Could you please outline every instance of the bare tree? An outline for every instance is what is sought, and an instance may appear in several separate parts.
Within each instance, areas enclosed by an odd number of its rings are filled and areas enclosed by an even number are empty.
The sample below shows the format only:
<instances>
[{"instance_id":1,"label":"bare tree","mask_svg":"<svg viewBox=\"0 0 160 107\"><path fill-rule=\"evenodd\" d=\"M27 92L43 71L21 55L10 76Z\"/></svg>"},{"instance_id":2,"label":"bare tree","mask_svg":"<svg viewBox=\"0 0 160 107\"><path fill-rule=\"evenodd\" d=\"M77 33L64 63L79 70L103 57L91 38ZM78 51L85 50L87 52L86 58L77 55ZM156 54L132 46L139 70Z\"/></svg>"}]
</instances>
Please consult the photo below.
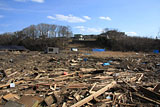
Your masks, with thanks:
<instances>
[{"instance_id":1,"label":"bare tree","mask_svg":"<svg viewBox=\"0 0 160 107\"><path fill-rule=\"evenodd\" d=\"M67 26L66 37L72 37L73 35L72 31L70 26Z\"/></svg>"},{"instance_id":2,"label":"bare tree","mask_svg":"<svg viewBox=\"0 0 160 107\"><path fill-rule=\"evenodd\" d=\"M22 31L22 34L19 33L20 32L16 32L15 35L21 34L19 35L21 36L23 34L24 35L27 37L33 38L33 39L41 37L41 38L45 38L60 37L70 37L72 34L71 28L68 26L62 26L51 24L46 24L42 23L37 25L32 25L28 27L23 29Z\"/></svg>"}]
</instances>

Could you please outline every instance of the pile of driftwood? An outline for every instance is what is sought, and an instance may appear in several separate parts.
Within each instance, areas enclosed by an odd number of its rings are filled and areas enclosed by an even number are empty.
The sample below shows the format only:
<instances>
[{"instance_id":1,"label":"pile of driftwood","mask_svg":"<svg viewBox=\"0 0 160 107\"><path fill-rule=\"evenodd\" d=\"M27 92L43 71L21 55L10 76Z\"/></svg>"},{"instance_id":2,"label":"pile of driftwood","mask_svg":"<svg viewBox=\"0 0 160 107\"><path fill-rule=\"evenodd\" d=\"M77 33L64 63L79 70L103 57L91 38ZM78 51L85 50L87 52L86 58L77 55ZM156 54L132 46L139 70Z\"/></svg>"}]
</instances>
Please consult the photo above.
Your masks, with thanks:
<instances>
[{"instance_id":1,"label":"pile of driftwood","mask_svg":"<svg viewBox=\"0 0 160 107\"><path fill-rule=\"evenodd\" d=\"M112 58L96 58L88 56L83 56L80 54L72 54L52 55L24 53L20 53L18 54L9 54L8 58L4 59L5 54L1 56L0 65L1 63L0 78L1 81L0 86L0 106L11 107L35 107L39 106L64 107L78 107L82 106L89 107L93 106L97 107L118 106L156 106L160 105L160 91L159 93L160 85L160 55L147 55L140 57L134 57Z\"/></svg>"}]
</instances>

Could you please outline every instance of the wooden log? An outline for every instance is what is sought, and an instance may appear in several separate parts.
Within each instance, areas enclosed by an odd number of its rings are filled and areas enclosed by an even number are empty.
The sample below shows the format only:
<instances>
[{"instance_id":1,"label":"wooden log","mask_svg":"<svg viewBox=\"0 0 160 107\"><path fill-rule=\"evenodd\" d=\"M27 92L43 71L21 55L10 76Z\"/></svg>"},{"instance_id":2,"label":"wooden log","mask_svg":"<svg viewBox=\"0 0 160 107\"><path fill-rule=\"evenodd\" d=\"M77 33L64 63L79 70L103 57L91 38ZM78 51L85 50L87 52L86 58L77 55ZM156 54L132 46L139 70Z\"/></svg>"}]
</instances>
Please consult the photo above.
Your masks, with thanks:
<instances>
[{"instance_id":1,"label":"wooden log","mask_svg":"<svg viewBox=\"0 0 160 107\"><path fill-rule=\"evenodd\" d=\"M135 93L133 94L145 100L149 101L153 103L155 103L159 105L160 105L160 102L158 101L156 101L147 97L141 95L137 93Z\"/></svg>"},{"instance_id":2,"label":"wooden log","mask_svg":"<svg viewBox=\"0 0 160 107\"><path fill-rule=\"evenodd\" d=\"M0 88L7 87L11 85L9 84L4 84L6 85L1 85ZM23 80L21 81L14 82L15 84L16 85L17 85L24 82Z\"/></svg>"},{"instance_id":3,"label":"wooden log","mask_svg":"<svg viewBox=\"0 0 160 107\"><path fill-rule=\"evenodd\" d=\"M139 91L141 91L144 95L144 96L154 100L156 101L160 101L160 94L153 91L147 89L141 86L138 87L140 87Z\"/></svg>"},{"instance_id":4,"label":"wooden log","mask_svg":"<svg viewBox=\"0 0 160 107\"><path fill-rule=\"evenodd\" d=\"M113 82L109 84L103 88L91 95L87 97L73 105L70 107L79 107L87 103L93 99L97 97L106 91L116 86L117 85L116 81L113 81Z\"/></svg>"},{"instance_id":5,"label":"wooden log","mask_svg":"<svg viewBox=\"0 0 160 107\"><path fill-rule=\"evenodd\" d=\"M138 82L140 82L144 76L143 72L138 80Z\"/></svg>"},{"instance_id":6,"label":"wooden log","mask_svg":"<svg viewBox=\"0 0 160 107\"><path fill-rule=\"evenodd\" d=\"M89 91L89 93L91 93L93 89L96 85L98 83L94 83L92 87Z\"/></svg>"},{"instance_id":7,"label":"wooden log","mask_svg":"<svg viewBox=\"0 0 160 107\"><path fill-rule=\"evenodd\" d=\"M160 88L160 83L158 84L154 87L153 91L158 92Z\"/></svg>"},{"instance_id":8,"label":"wooden log","mask_svg":"<svg viewBox=\"0 0 160 107\"><path fill-rule=\"evenodd\" d=\"M68 87L66 88L70 89L74 89L79 88L84 89L89 87L91 85L87 84L82 84L76 83L78 84L72 84L68 85Z\"/></svg>"},{"instance_id":9,"label":"wooden log","mask_svg":"<svg viewBox=\"0 0 160 107\"><path fill-rule=\"evenodd\" d=\"M80 68L80 71L85 72L89 72L96 71L98 69L92 68Z\"/></svg>"},{"instance_id":10,"label":"wooden log","mask_svg":"<svg viewBox=\"0 0 160 107\"><path fill-rule=\"evenodd\" d=\"M7 76L8 77L10 77L18 73L16 72L13 73Z\"/></svg>"},{"instance_id":11,"label":"wooden log","mask_svg":"<svg viewBox=\"0 0 160 107\"><path fill-rule=\"evenodd\" d=\"M133 104L121 103L119 102L117 103L123 106L131 106L129 107L134 106L135 107L136 105L137 104Z\"/></svg>"}]
</instances>

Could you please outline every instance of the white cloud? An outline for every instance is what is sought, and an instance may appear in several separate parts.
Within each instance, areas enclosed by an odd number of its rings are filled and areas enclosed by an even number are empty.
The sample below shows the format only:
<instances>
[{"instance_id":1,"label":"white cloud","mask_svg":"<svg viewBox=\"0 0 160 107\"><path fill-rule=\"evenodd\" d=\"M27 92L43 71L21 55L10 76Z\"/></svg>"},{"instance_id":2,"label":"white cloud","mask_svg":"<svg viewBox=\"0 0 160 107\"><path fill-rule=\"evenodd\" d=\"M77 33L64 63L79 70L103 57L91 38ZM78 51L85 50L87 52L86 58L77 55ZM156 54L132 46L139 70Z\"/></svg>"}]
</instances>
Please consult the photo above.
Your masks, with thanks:
<instances>
[{"instance_id":1,"label":"white cloud","mask_svg":"<svg viewBox=\"0 0 160 107\"><path fill-rule=\"evenodd\" d=\"M86 30L84 26L76 26L75 28L80 30L81 32L85 32Z\"/></svg>"},{"instance_id":2,"label":"white cloud","mask_svg":"<svg viewBox=\"0 0 160 107\"><path fill-rule=\"evenodd\" d=\"M132 36L137 36L137 33L135 32L125 32L127 35Z\"/></svg>"},{"instance_id":3,"label":"white cloud","mask_svg":"<svg viewBox=\"0 0 160 107\"><path fill-rule=\"evenodd\" d=\"M5 16L1 15L0 14L0 18L3 18Z\"/></svg>"},{"instance_id":4,"label":"white cloud","mask_svg":"<svg viewBox=\"0 0 160 107\"><path fill-rule=\"evenodd\" d=\"M83 16L85 19L90 20L92 19L88 16Z\"/></svg>"},{"instance_id":5,"label":"white cloud","mask_svg":"<svg viewBox=\"0 0 160 107\"><path fill-rule=\"evenodd\" d=\"M102 16L98 18L100 19L109 21L113 20L109 17L106 17Z\"/></svg>"},{"instance_id":6,"label":"white cloud","mask_svg":"<svg viewBox=\"0 0 160 107\"><path fill-rule=\"evenodd\" d=\"M52 16L47 16L48 19L52 19L54 20L57 19Z\"/></svg>"},{"instance_id":7,"label":"white cloud","mask_svg":"<svg viewBox=\"0 0 160 107\"><path fill-rule=\"evenodd\" d=\"M31 0L31 1L40 3L44 3L44 0Z\"/></svg>"},{"instance_id":8,"label":"white cloud","mask_svg":"<svg viewBox=\"0 0 160 107\"><path fill-rule=\"evenodd\" d=\"M13 1L22 2L26 2L26 0L15 0Z\"/></svg>"},{"instance_id":9,"label":"white cloud","mask_svg":"<svg viewBox=\"0 0 160 107\"><path fill-rule=\"evenodd\" d=\"M56 14L55 17L51 16L47 16L47 18L55 20L64 21L71 23L85 22L87 21L83 19L82 18L71 15L65 16L66 15Z\"/></svg>"},{"instance_id":10,"label":"white cloud","mask_svg":"<svg viewBox=\"0 0 160 107\"><path fill-rule=\"evenodd\" d=\"M103 29L99 28L93 28L81 26L76 26L75 28L80 30L81 32L86 33L100 33L104 30Z\"/></svg>"},{"instance_id":11,"label":"white cloud","mask_svg":"<svg viewBox=\"0 0 160 107\"><path fill-rule=\"evenodd\" d=\"M44 3L44 0L15 0L13 1L21 2L25 2L30 1L40 3Z\"/></svg>"}]
</instances>

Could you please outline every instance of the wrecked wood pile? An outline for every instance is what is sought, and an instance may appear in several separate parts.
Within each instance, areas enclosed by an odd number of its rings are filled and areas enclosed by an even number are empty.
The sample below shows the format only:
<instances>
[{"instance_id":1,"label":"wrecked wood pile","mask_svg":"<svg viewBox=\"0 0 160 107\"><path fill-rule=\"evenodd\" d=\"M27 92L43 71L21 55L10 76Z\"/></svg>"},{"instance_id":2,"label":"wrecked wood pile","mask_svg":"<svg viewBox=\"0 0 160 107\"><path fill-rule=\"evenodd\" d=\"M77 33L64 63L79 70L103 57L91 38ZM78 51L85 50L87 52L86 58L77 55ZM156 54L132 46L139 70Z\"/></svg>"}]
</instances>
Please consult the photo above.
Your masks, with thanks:
<instances>
[{"instance_id":1,"label":"wrecked wood pile","mask_svg":"<svg viewBox=\"0 0 160 107\"><path fill-rule=\"evenodd\" d=\"M46 106L57 107L81 107L79 106L88 107L105 107L116 106L114 107L123 106L156 106L160 105L160 91L159 93L160 85L160 56L157 54L140 56L115 58L112 57L108 58L95 58L88 55L83 55L79 53L67 53L69 54L62 53L54 55L55 54L43 54L35 52L25 53L21 53L1 52L0 59L0 100L0 106L9 107L41 107Z\"/></svg>"}]
</instances>

